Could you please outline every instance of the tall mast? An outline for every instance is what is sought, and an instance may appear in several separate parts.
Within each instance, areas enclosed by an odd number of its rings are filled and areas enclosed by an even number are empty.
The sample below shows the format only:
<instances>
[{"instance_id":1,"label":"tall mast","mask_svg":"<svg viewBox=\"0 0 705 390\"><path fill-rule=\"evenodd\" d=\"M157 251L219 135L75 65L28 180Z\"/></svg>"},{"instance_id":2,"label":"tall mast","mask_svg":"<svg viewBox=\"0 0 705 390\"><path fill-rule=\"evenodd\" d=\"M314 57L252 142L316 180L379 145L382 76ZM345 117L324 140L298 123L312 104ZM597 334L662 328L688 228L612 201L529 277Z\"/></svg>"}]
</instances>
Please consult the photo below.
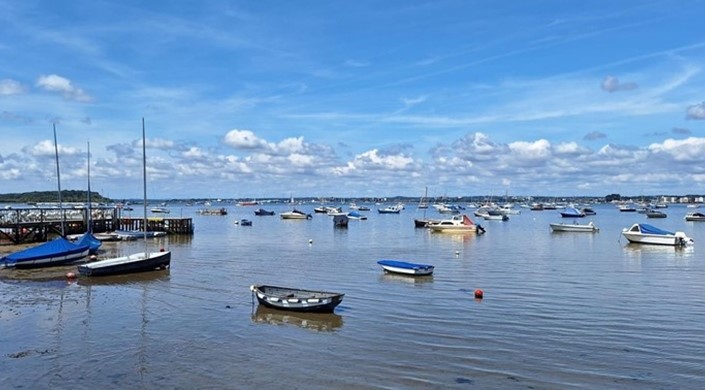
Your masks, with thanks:
<instances>
[{"instance_id":1,"label":"tall mast","mask_svg":"<svg viewBox=\"0 0 705 390\"><path fill-rule=\"evenodd\" d=\"M63 208L62 195L60 177L59 157L58 150L58 146L55 123L53 123L53 132L55 148L55 154L56 168L57 178L58 192L59 208L61 215L61 233L62 237L65 237L65 214Z\"/></svg>"},{"instance_id":2,"label":"tall mast","mask_svg":"<svg viewBox=\"0 0 705 390\"><path fill-rule=\"evenodd\" d=\"M147 190L146 188L147 184L146 173L147 175L146 164L146 147L145 124L144 116L142 119L142 134L143 138L142 142L143 160L143 195L144 199L143 203L144 211L144 222L143 220L144 227L145 253L146 255L147 249L146 251L147 245L146 243L147 239Z\"/></svg>"},{"instance_id":3,"label":"tall mast","mask_svg":"<svg viewBox=\"0 0 705 390\"><path fill-rule=\"evenodd\" d=\"M87 198L88 205L87 206L87 212L88 214L87 218L88 224L88 230L87 228L88 233L93 233L92 210L91 188L90 183L90 143L88 140L87 145L87 187L88 191Z\"/></svg>"}]
</instances>

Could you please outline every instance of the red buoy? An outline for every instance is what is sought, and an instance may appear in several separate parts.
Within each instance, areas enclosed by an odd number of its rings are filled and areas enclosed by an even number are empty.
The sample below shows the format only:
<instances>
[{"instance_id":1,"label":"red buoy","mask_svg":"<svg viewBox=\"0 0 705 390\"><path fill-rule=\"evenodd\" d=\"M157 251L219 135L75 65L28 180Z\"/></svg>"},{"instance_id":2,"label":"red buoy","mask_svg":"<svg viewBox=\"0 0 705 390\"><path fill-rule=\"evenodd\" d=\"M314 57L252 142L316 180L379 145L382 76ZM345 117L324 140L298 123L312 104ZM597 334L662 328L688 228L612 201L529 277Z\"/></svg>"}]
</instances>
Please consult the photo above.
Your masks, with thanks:
<instances>
[{"instance_id":1,"label":"red buoy","mask_svg":"<svg viewBox=\"0 0 705 390\"><path fill-rule=\"evenodd\" d=\"M160 252L165 252L165 249L164 248L160 248Z\"/></svg>"},{"instance_id":2,"label":"red buoy","mask_svg":"<svg viewBox=\"0 0 705 390\"><path fill-rule=\"evenodd\" d=\"M476 289L474 292L474 297L477 299L482 299L484 294L482 289Z\"/></svg>"}]
</instances>

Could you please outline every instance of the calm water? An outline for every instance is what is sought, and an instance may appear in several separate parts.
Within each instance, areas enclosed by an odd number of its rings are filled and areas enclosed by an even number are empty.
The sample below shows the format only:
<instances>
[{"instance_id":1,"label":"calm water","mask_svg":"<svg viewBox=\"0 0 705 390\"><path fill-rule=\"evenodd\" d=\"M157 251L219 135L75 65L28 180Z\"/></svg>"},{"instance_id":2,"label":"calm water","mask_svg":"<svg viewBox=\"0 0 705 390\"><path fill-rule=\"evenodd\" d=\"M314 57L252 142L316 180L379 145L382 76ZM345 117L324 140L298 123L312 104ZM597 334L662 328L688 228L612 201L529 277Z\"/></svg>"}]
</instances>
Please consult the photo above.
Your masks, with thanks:
<instances>
[{"instance_id":1,"label":"calm water","mask_svg":"<svg viewBox=\"0 0 705 390\"><path fill-rule=\"evenodd\" d=\"M561 220L558 211L525 211L506 222L480 221L488 232L481 236L437 234L413 227L414 205L398 215L377 215L374 206L368 221L351 221L348 229L334 229L330 216L315 215L311 221L283 221L277 216L256 218L253 207L230 207L228 216L199 216L194 208L172 207L171 215L192 217L197 228L193 237L170 237L150 244L173 250L171 270L117 278L82 280L69 284L61 276L74 267L57 269L58 278L46 280L0 280L0 388L293 388L310 389L353 388L704 388L705 384L705 259L701 253L705 242L705 223L685 223L686 207L670 206L667 219L647 221L662 228L683 231L695 239L695 247L683 249L628 245L619 233L621 229L647 220L643 214L618 212L613 206L598 206L592 220L602 230L598 233L551 233L548 223ZM345 298L334 314L312 316L263 309L253 303L249 285L268 284L345 292ZM386 258L435 264L434 276L416 279L384 274L375 261ZM104 243L105 250L114 255L143 249L143 243ZM241 217L255 221L251 228L234 225ZM474 300L473 290L484 289L485 300ZM287 210L286 206L272 206L278 212Z\"/></svg>"}]
</instances>

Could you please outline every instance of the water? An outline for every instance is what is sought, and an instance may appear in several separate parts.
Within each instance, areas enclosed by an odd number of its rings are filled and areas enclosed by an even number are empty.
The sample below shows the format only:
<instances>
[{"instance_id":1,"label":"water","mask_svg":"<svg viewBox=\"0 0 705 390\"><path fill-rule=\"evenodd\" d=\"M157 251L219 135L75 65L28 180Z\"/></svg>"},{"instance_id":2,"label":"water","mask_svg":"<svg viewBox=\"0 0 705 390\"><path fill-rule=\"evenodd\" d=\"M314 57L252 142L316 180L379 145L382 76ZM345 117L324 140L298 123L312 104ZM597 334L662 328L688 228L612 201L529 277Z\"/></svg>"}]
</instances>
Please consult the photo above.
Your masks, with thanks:
<instances>
[{"instance_id":1,"label":"water","mask_svg":"<svg viewBox=\"0 0 705 390\"><path fill-rule=\"evenodd\" d=\"M488 232L481 236L437 234L413 227L413 205L398 215L377 215L374 206L368 221L351 221L348 229L334 229L331 218L319 214L309 221L283 221L277 216L256 218L253 207L231 207L229 216L199 216L194 207L172 208L172 215L192 216L197 230L192 237L169 237L149 244L172 249L172 268L168 271L67 283L62 276L74 267L60 267L46 278L0 279L0 367L0 388L300 388L304 389L364 388L702 388L705 384L705 261L699 253L705 243L705 223L684 222L685 207L671 206L668 219L647 220L643 214L618 212L613 206L597 206L597 216L587 217L601 229L599 233L551 233L548 223L562 220L557 211L524 211L507 222L480 221ZM266 284L344 292L345 298L334 314L307 315L269 310L254 304L249 285ZM633 223L645 221L669 230L682 230L695 239L695 246L687 249L628 245L619 232ZM435 264L434 276L417 279L384 274L375 261L385 258ZM141 242L103 244L108 254L122 254L144 249ZM241 217L255 221L251 227L233 225ZM484 290L484 300L473 299L474 289ZM271 207L278 212L288 210L284 205ZM4 278L16 271L3 269Z\"/></svg>"}]
</instances>

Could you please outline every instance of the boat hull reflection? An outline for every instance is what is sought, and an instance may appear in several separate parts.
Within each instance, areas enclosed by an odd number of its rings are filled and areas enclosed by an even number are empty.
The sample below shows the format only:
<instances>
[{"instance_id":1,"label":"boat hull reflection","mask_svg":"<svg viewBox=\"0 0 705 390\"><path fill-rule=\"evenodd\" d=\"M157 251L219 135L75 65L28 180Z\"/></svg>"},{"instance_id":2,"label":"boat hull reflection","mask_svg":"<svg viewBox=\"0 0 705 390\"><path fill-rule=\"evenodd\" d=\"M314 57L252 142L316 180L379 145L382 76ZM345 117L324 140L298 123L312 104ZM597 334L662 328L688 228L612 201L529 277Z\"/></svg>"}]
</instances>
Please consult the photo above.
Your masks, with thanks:
<instances>
[{"instance_id":1,"label":"boat hull reflection","mask_svg":"<svg viewBox=\"0 0 705 390\"><path fill-rule=\"evenodd\" d=\"M252 313L252 321L256 323L279 325L292 325L315 331L333 331L343 327L343 320L342 316L332 313L291 312L278 310L266 307L267 306L258 305L256 310Z\"/></svg>"}]
</instances>

